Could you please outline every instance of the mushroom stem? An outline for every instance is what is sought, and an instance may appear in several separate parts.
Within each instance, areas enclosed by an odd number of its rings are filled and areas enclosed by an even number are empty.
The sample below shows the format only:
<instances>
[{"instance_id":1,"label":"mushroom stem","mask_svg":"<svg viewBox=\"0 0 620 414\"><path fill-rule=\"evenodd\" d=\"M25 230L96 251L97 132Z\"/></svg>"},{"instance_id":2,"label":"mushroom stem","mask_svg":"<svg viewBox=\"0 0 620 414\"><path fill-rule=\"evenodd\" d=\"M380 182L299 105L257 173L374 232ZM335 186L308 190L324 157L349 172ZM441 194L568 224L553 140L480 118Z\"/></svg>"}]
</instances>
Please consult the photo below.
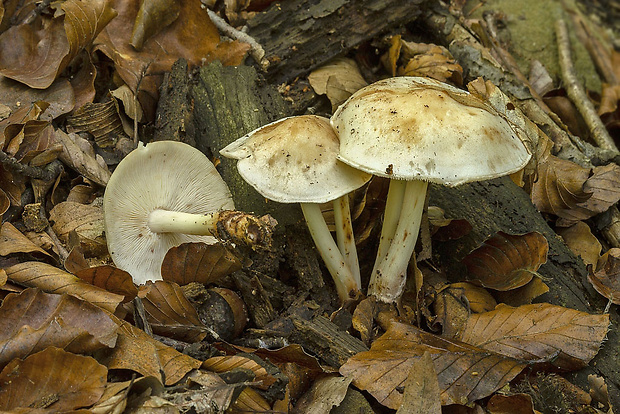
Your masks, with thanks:
<instances>
[{"instance_id":1,"label":"mushroom stem","mask_svg":"<svg viewBox=\"0 0 620 414\"><path fill-rule=\"evenodd\" d=\"M162 209L158 209L151 212L148 217L148 226L151 231L155 233L180 233L196 235L215 235L216 229L219 216L219 212L215 212L207 214L196 214L172 211Z\"/></svg>"},{"instance_id":2,"label":"mushroom stem","mask_svg":"<svg viewBox=\"0 0 620 414\"><path fill-rule=\"evenodd\" d=\"M379 263L381 263L386 255L391 244L400 218L407 181L392 179L390 182L385 208L382 228L380 240L377 253L377 256L373 270L373 274L374 274Z\"/></svg>"},{"instance_id":3,"label":"mushroom stem","mask_svg":"<svg viewBox=\"0 0 620 414\"><path fill-rule=\"evenodd\" d=\"M371 277L368 294L373 295L383 302L395 302L400 296L405 286L407 267L414 251L421 223L428 183L426 181L414 180L406 182L406 187L398 224L391 243L386 254L383 258L379 258Z\"/></svg>"},{"instance_id":4,"label":"mushroom stem","mask_svg":"<svg viewBox=\"0 0 620 414\"><path fill-rule=\"evenodd\" d=\"M356 296L360 290L360 286L357 283L351 271L345 262L326 224L318 204L314 203L301 203L301 207L308 227L317 249L333 279L339 296L342 302Z\"/></svg>"},{"instance_id":5,"label":"mushroom stem","mask_svg":"<svg viewBox=\"0 0 620 414\"><path fill-rule=\"evenodd\" d=\"M336 231L337 244L345 262L351 271L357 285L361 287L361 279L358 258L354 236L350 209L349 198L347 193L333 201L334 218Z\"/></svg>"}]
</instances>

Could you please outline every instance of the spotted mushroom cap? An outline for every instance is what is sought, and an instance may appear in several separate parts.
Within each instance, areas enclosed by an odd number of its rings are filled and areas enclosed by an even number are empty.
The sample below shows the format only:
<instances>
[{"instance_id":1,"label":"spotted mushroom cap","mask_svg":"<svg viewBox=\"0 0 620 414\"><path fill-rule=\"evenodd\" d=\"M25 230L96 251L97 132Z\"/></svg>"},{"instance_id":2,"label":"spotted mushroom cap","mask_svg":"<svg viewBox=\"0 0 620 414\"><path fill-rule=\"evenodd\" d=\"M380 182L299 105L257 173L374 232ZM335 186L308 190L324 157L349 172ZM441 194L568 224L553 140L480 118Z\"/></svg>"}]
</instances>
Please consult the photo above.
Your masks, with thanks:
<instances>
[{"instance_id":1,"label":"spotted mushroom cap","mask_svg":"<svg viewBox=\"0 0 620 414\"><path fill-rule=\"evenodd\" d=\"M261 194L268 199L283 203L321 203L333 200L358 188L368 181L372 175L351 167L337 159L339 140L328 119L320 116L307 115L285 118L259 128L242 137L219 151L223 156L239 160L237 166L240 175Z\"/></svg>"},{"instance_id":2,"label":"spotted mushroom cap","mask_svg":"<svg viewBox=\"0 0 620 414\"><path fill-rule=\"evenodd\" d=\"M186 242L203 242L211 244L215 242L215 238L208 236L201 236L176 233L153 233L148 226L148 216L151 211L159 209L190 213L204 214L225 209L230 210L235 208L228 188L213 165L203 153L189 145L180 142L168 141L161 141L139 146L122 160L116 168L107 185L104 197L104 218L108 250L116 266L130 273L136 284L142 284L149 280L161 280L161 266L164 256L170 248Z\"/></svg>"},{"instance_id":3,"label":"spotted mushroom cap","mask_svg":"<svg viewBox=\"0 0 620 414\"><path fill-rule=\"evenodd\" d=\"M357 91L333 114L331 121L340 138L340 148L339 159L352 166L379 176L408 180L419 179L451 186L469 182L490 179L518 171L526 165L531 156L517 132L505 118L483 100L465 91L432 79L416 77L395 77L376 82Z\"/></svg>"}]
</instances>

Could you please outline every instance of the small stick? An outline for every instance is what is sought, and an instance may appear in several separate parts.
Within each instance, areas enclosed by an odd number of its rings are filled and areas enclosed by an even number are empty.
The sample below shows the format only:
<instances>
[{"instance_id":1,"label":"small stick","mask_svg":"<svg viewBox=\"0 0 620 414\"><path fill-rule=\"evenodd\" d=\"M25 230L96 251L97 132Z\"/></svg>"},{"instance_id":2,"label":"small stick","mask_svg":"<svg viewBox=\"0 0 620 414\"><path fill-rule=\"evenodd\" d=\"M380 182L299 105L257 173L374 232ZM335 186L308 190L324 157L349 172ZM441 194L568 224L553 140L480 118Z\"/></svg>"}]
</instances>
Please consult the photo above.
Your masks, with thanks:
<instances>
[{"instance_id":1,"label":"small stick","mask_svg":"<svg viewBox=\"0 0 620 414\"><path fill-rule=\"evenodd\" d=\"M62 165L58 162L53 162L44 168L29 166L21 163L16 159L0 149L0 163L7 169L15 173L32 178L46 181L50 181L55 179L62 169Z\"/></svg>"},{"instance_id":2,"label":"small stick","mask_svg":"<svg viewBox=\"0 0 620 414\"><path fill-rule=\"evenodd\" d=\"M592 138L600 148L607 149L618 153L618 149L613 140L607 131L603 123L579 82L572 62L570 48L570 41L566 24L562 19L556 21L555 29L558 47L559 56L559 60L563 82L565 83L567 94L578 110L583 117L592 134Z\"/></svg>"},{"instance_id":3,"label":"small stick","mask_svg":"<svg viewBox=\"0 0 620 414\"><path fill-rule=\"evenodd\" d=\"M250 45L250 54L264 71L269 67L269 61L265 57L265 52L261 45L253 38L247 34L232 27L223 19L210 9L207 9L208 16L217 28L225 35L233 39L235 39Z\"/></svg>"}]
</instances>

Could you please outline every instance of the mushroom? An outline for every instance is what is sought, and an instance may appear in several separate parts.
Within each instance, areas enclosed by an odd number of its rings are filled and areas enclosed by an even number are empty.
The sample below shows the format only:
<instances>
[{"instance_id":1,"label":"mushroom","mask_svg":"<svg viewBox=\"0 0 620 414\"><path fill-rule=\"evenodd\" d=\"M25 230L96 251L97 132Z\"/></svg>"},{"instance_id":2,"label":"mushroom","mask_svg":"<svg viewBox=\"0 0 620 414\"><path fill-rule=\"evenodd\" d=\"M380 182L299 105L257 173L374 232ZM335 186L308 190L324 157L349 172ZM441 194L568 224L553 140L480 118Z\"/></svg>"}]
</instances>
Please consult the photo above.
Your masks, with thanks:
<instances>
[{"instance_id":1,"label":"mushroom","mask_svg":"<svg viewBox=\"0 0 620 414\"><path fill-rule=\"evenodd\" d=\"M136 285L161 279L161 266L164 256L170 248L186 242L202 242L213 244L216 240L213 236L219 217L219 210L234 210L232 198L227 186L206 156L198 150L184 143L171 141L159 141L145 145L141 144L120 162L108 182L104 197L104 220L108 249L116 266L130 273Z\"/></svg>"},{"instance_id":2,"label":"mushroom","mask_svg":"<svg viewBox=\"0 0 620 414\"><path fill-rule=\"evenodd\" d=\"M526 165L531 156L522 141L520 130L479 97L447 84L430 79L417 77L397 77L380 81L358 90L332 116L331 121L340 138L339 159L357 169L391 179L384 214L384 221L376 260L367 293L385 302L395 302L400 296L405 286L407 266L413 254L421 222L428 182L452 186L470 182L491 179L518 171Z\"/></svg>"},{"instance_id":3,"label":"mushroom","mask_svg":"<svg viewBox=\"0 0 620 414\"><path fill-rule=\"evenodd\" d=\"M339 297L343 302L359 294L361 286L358 262L351 221L348 194L368 181L371 175L353 168L337 160L339 144L338 139L327 118L310 115L285 118L256 129L220 150L223 156L239 160L237 166L240 175L261 194L268 199L283 203L300 203L305 219L318 251L334 280ZM321 212L319 203L333 201L336 225L337 246L330 233Z\"/></svg>"}]
</instances>

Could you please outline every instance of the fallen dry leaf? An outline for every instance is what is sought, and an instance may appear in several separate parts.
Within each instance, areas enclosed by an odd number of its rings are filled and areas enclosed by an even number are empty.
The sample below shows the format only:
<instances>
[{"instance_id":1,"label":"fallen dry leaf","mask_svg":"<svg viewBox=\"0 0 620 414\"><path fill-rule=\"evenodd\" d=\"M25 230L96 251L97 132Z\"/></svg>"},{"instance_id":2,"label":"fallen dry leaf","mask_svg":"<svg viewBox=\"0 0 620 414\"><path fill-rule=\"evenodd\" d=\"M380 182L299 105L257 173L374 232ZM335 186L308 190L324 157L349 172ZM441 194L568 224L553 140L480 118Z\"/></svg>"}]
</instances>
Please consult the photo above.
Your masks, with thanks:
<instances>
[{"instance_id":1,"label":"fallen dry leaf","mask_svg":"<svg viewBox=\"0 0 620 414\"><path fill-rule=\"evenodd\" d=\"M5 269L7 274L8 278L19 284L29 287L36 287L46 292L59 294L64 293L75 296L108 311L113 313L117 307L123 300L123 296L112 293L84 282L77 277L58 268L44 263L36 262L22 262Z\"/></svg>"},{"instance_id":2,"label":"fallen dry leaf","mask_svg":"<svg viewBox=\"0 0 620 414\"><path fill-rule=\"evenodd\" d=\"M152 282L148 281L140 290L138 296L142 298L148 321L152 328L154 333L164 336L192 343L201 341L206 335L207 330L204 324L200 320L194 307L185 296L182 289L175 283L160 281Z\"/></svg>"},{"instance_id":3,"label":"fallen dry leaf","mask_svg":"<svg viewBox=\"0 0 620 414\"><path fill-rule=\"evenodd\" d=\"M157 1L145 1L141 2L140 8L137 14L133 29L130 43L135 49L139 51L148 39L168 26L176 20L180 13L180 7L178 2L174 0L161 0Z\"/></svg>"},{"instance_id":4,"label":"fallen dry leaf","mask_svg":"<svg viewBox=\"0 0 620 414\"><path fill-rule=\"evenodd\" d=\"M332 110L334 110L355 92L368 84L363 77L355 61L348 58L336 58L311 72L308 76L308 81L317 94L322 95L326 95L332 104Z\"/></svg>"},{"instance_id":5,"label":"fallen dry leaf","mask_svg":"<svg viewBox=\"0 0 620 414\"><path fill-rule=\"evenodd\" d=\"M579 205L591 198L591 193L584 191L584 185L590 174L590 170L570 161L564 160L551 155L538 164L538 180L533 183L531 191L532 201L539 211L553 214L561 218L571 221L576 221L589 218L592 214Z\"/></svg>"},{"instance_id":6,"label":"fallen dry leaf","mask_svg":"<svg viewBox=\"0 0 620 414\"><path fill-rule=\"evenodd\" d=\"M258 388L266 390L271 385L276 382L276 378L269 374L266 369L254 360L245 356L239 355L233 355L231 356L218 356L209 358L203 362L201 368L217 373L222 373L230 371L234 369L240 369L252 371L254 375L254 381L258 384L254 385Z\"/></svg>"},{"instance_id":7,"label":"fallen dry leaf","mask_svg":"<svg viewBox=\"0 0 620 414\"><path fill-rule=\"evenodd\" d=\"M267 414L273 413L271 406L267 400L257 391L248 387L242 391L234 402L230 405L229 411L231 414L254 413L263 413Z\"/></svg>"},{"instance_id":8,"label":"fallen dry leaf","mask_svg":"<svg viewBox=\"0 0 620 414\"><path fill-rule=\"evenodd\" d=\"M86 140L73 133L68 134L58 129L55 133L55 137L63 146L63 152L59 157L61 161L71 168L98 184L105 186L110 178L111 174L104 162L97 161L97 158L91 144Z\"/></svg>"},{"instance_id":9,"label":"fallen dry leaf","mask_svg":"<svg viewBox=\"0 0 620 414\"><path fill-rule=\"evenodd\" d=\"M333 407L339 406L344 399L352 379L338 376L326 376L315 381L307 392L300 398L295 406L295 412L301 414L314 414L329 413Z\"/></svg>"},{"instance_id":10,"label":"fallen dry leaf","mask_svg":"<svg viewBox=\"0 0 620 414\"><path fill-rule=\"evenodd\" d=\"M598 240L592 233L588 224L582 221L578 221L573 225L569 227L556 229L556 233L562 237L569 248L572 252L581 257L585 264L595 266L599 258L602 248L601 244Z\"/></svg>"},{"instance_id":11,"label":"fallen dry leaf","mask_svg":"<svg viewBox=\"0 0 620 414\"><path fill-rule=\"evenodd\" d=\"M44 250L37 246L25 236L9 222L4 222L0 230L0 256L7 256L14 253L37 253L44 257L51 258L51 256Z\"/></svg>"},{"instance_id":12,"label":"fallen dry leaf","mask_svg":"<svg viewBox=\"0 0 620 414\"><path fill-rule=\"evenodd\" d=\"M27 289L20 293L7 295L0 308L0 366L4 366L14 358L22 358L51 346L61 348L73 353L90 353L98 349L115 347L117 325L102 309L71 296L50 294L34 289Z\"/></svg>"},{"instance_id":13,"label":"fallen dry leaf","mask_svg":"<svg viewBox=\"0 0 620 414\"><path fill-rule=\"evenodd\" d=\"M534 277L529 283L519 288L508 291L497 291L493 293L498 302L506 304L510 306L517 307L522 305L531 304L534 299L550 291L549 288L539 277Z\"/></svg>"},{"instance_id":14,"label":"fallen dry leaf","mask_svg":"<svg viewBox=\"0 0 620 414\"><path fill-rule=\"evenodd\" d=\"M519 360L552 364L555 367L566 370L574 370L582 368L596 355L608 330L609 322L609 315L593 315L571 309L544 303L514 307L500 305L494 311L471 315L464 329L458 339L466 343Z\"/></svg>"},{"instance_id":15,"label":"fallen dry leaf","mask_svg":"<svg viewBox=\"0 0 620 414\"><path fill-rule=\"evenodd\" d=\"M620 304L620 248L612 248L600 257L597 263L595 272L591 268L588 274L588 279L597 292L598 292L614 304Z\"/></svg>"},{"instance_id":16,"label":"fallen dry leaf","mask_svg":"<svg viewBox=\"0 0 620 414\"><path fill-rule=\"evenodd\" d=\"M90 406L99 400L103 394L107 380L107 369L91 357L76 355L54 347L50 347L23 360L17 359L8 364L0 373L0 409L6 412L17 408L44 409L48 412L64 412Z\"/></svg>"},{"instance_id":17,"label":"fallen dry leaf","mask_svg":"<svg viewBox=\"0 0 620 414\"><path fill-rule=\"evenodd\" d=\"M162 265L162 278L167 281L174 282L182 286L194 282L205 284L210 284L242 268L242 264L238 258L232 253L221 243L208 245L204 243L185 243L170 249L165 255Z\"/></svg>"},{"instance_id":18,"label":"fallen dry leaf","mask_svg":"<svg viewBox=\"0 0 620 414\"><path fill-rule=\"evenodd\" d=\"M501 291L506 291L526 285L533 277L540 266L547 261L548 242L542 234L535 232L522 235L510 235L503 232L499 232L494 236L488 239L478 248L465 257L462 262L466 265L469 273L469 279L479 282L482 286Z\"/></svg>"},{"instance_id":19,"label":"fallen dry leaf","mask_svg":"<svg viewBox=\"0 0 620 414\"><path fill-rule=\"evenodd\" d=\"M115 348L108 353L105 358L105 365L110 369L127 369L135 371L145 376L153 376L166 385L173 385L182 379L190 370L200 368L201 361L180 353L173 348L165 345L151 337L143 331L126 322L117 320L119 326L117 342Z\"/></svg>"},{"instance_id":20,"label":"fallen dry leaf","mask_svg":"<svg viewBox=\"0 0 620 414\"><path fill-rule=\"evenodd\" d=\"M113 293L124 296L123 302L131 301L138 293L138 289L133 282L130 274L125 271L109 265L104 265L95 267L83 269L75 273L76 276L88 283L106 290Z\"/></svg>"},{"instance_id":21,"label":"fallen dry leaf","mask_svg":"<svg viewBox=\"0 0 620 414\"><path fill-rule=\"evenodd\" d=\"M65 79L58 79L49 87L45 89L33 89L26 85L4 77L0 77L0 101L9 105L12 110L16 110L21 107L27 107L37 102L45 102L49 104L45 112L41 115L40 119L49 121L69 112L74 108L75 102L74 92L69 81Z\"/></svg>"},{"instance_id":22,"label":"fallen dry leaf","mask_svg":"<svg viewBox=\"0 0 620 414\"><path fill-rule=\"evenodd\" d=\"M489 399L486 407L490 414L536 414L531 396L527 394L516 394L508 395L496 394Z\"/></svg>"},{"instance_id":23,"label":"fallen dry leaf","mask_svg":"<svg viewBox=\"0 0 620 414\"><path fill-rule=\"evenodd\" d=\"M115 13L108 0L99 0L87 2L76 0L68 0L52 7L56 8L56 15L51 18L40 14L36 22L32 25L24 24L13 26L0 35L0 49L4 50L0 57L0 74L28 85L33 88L44 89L50 86L56 78L68 65L81 49L87 47L108 22L114 17Z\"/></svg>"},{"instance_id":24,"label":"fallen dry leaf","mask_svg":"<svg viewBox=\"0 0 620 414\"><path fill-rule=\"evenodd\" d=\"M79 237L80 241L83 245L85 254L95 256L100 255L108 251L104 235L104 228L103 211L100 205L86 205L78 203L65 201L58 204L50 211L50 221L53 222L52 227L57 236L64 242L67 243L71 232L75 231Z\"/></svg>"},{"instance_id":25,"label":"fallen dry leaf","mask_svg":"<svg viewBox=\"0 0 620 414\"><path fill-rule=\"evenodd\" d=\"M467 302L471 311L475 313L480 313L490 311L496 308L497 302L487 290L468 282L450 283L450 289L461 289L463 295L467 298Z\"/></svg>"},{"instance_id":26,"label":"fallen dry leaf","mask_svg":"<svg viewBox=\"0 0 620 414\"><path fill-rule=\"evenodd\" d=\"M382 404L390 408L397 409L402 402L403 397L402 388L408 377L414 363L427 351L431 354L438 378L442 405L457 404L466 405L489 395L509 382L525 367L525 363L457 341L448 340L420 330L413 326L400 323L392 323L386 332L373 343L369 351L359 353L349 359L339 370L342 375L353 378L353 385L370 393Z\"/></svg>"},{"instance_id":27,"label":"fallen dry leaf","mask_svg":"<svg viewBox=\"0 0 620 414\"><path fill-rule=\"evenodd\" d=\"M88 132L93 136L96 144L102 148L110 148L114 146L118 138L124 135L123 125L119 113L119 109L116 100L111 98L104 102L88 102L74 112L71 116L67 117L67 129L73 132Z\"/></svg>"},{"instance_id":28,"label":"fallen dry leaf","mask_svg":"<svg viewBox=\"0 0 620 414\"><path fill-rule=\"evenodd\" d=\"M613 205L617 203L620 199L620 166L611 163L605 166L598 166L593 168L592 175L588 178L583 187L583 191L593 195L579 206L585 208L593 215L607 211Z\"/></svg>"},{"instance_id":29,"label":"fallen dry leaf","mask_svg":"<svg viewBox=\"0 0 620 414\"><path fill-rule=\"evenodd\" d=\"M210 413L215 406L224 413L229 406L237 391L238 384L228 384L218 375L214 373L201 370L196 370L186 375L187 391L178 393L173 396L172 402L183 412Z\"/></svg>"},{"instance_id":30,"label":"fallen dry leaf","mask_svg":"<svg viewBox=\"0 0 620 414\"><path fill-rule=\"evenodd\" d=\"M425 352L419 359L415 360L404 385L404 390L403 401L396 414L441 414L440 393L439 385L431 356L429 352Z\"/></svg>"}]
</instances>

